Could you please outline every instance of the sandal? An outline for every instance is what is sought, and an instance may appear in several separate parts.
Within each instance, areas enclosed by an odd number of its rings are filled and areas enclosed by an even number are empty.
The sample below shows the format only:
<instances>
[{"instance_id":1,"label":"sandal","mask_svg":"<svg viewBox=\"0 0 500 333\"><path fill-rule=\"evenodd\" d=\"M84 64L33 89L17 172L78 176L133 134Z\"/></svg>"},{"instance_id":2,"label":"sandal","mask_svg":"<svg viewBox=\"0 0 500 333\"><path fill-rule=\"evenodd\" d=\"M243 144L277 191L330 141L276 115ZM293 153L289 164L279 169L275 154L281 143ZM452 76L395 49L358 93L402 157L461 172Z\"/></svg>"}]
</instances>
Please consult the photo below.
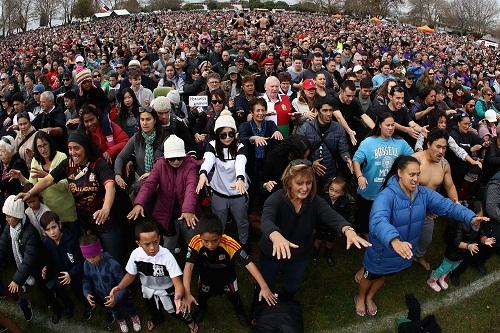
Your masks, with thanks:
<instances>
[{"instance_id":1,"label":"sandal","mask_svg":"<svg viewBox=\"0 0 500 333\"><path fill-rule=\"evenodd\" d=\"M196 323L196 322L193 321L192 323L195 325L193 327L189 327L188 325L188 332L191 333L198 333L199 331L199 327Z\"/></svg>"},{"instance_id":2,"label":"sandal","mask_svg":"<svg viewBox=\"0 0 500 333\"><path fill-rule=\"evenodd\" d=\"M358 316L363 317L366 315L366 307L364 311L359 311L357 308L358 295L355 295L354 298L354 302L356 313Z\"/></svg>"}]
</instances>

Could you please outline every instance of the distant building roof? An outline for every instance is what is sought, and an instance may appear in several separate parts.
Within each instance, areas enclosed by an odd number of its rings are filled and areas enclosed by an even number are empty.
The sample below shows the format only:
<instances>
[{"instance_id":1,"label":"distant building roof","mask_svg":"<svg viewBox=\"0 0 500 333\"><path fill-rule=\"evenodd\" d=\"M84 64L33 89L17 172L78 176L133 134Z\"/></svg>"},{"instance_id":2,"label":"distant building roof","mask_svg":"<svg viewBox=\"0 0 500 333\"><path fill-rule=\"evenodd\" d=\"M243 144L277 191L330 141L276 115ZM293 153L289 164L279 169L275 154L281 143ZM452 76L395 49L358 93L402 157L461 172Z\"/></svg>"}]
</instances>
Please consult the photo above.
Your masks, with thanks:
<instances>
[{"instance_id":1,"label":"distant building roof","mask_svg":"<svg viewBox=\"0 0 500 333\"><path fill-rule=\"evenodd\" d=\"M95 18L103 18L113 16L126 16L131 15L129 11L125 9L120 9L111 11L96 13L92 16Z\"/></svg>"}]
</instances>

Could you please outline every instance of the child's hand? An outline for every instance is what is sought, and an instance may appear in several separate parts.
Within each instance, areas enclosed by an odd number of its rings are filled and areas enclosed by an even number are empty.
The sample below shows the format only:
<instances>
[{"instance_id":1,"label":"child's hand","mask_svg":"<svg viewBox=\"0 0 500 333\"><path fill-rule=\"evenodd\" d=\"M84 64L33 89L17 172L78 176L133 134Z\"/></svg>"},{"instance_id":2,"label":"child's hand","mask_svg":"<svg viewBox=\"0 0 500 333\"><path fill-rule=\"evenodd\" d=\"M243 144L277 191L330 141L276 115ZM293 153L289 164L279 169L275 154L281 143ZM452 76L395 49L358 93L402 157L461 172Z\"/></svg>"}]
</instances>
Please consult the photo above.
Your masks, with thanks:
<instances>
[{"instance_id":1,"label":"child's hand","mask_svg":"<svg viewBox=\"0 0 500 333\"><path fill-rule=\"evenodd\" d=\"M105 306L110 308L114 307L116 303L116 300L113 294L113 296L109 295L111 296L106 296L105 299L106 301L104 303Z\"/></svg>"},{"instance_id":2,"label":"child's hand","mask_svg":"<svg viewBox=\"0 0 500 333\"><path fill-rule=\"evenodd\" d=\"M92 294L89 294L86 298L88 302L92 309L95 308L95 303L94 298Z\"/></svg>"},{"instance_id":3,"label":"child's hand","mask_svg":"<svg viewBox=\"0 0 500 333\"><path fill-rule=\"evenodd\" d=\"M265 288L261 288L261 290L259 293L259 301L261 301L263 297L264 298L269 306L273 306L277 304L278 298L277 300L277 295L273 294L271 290L266 286Z\"/></svg>"},{"instance_id":4,"label":"child's hand","mask_svg":"<svg viewBox=\"0 0 500 333\"><path fill-rule=\"evenodd\" d=\"M113 297L122 289L119 286L115 286L115 287L111 289L109 296L109 297Z\"/></svg>"},{"instance_id":5,"label":"child's hand","mask_svg":"<svg viewBox=\"0 0 500 333\"><path fill-rule=\"evenodd\" d=\"M479 252L479 248L477 243L472 243L467 245L467 249L470 253L472 256L477 253Z\"/></svg>"},{"instance_id":6,"label":"child's hand","mask_svg":"<svg viewBox=\"0 0 500 333\"><path fill-rule=\"evenodd\" d=\"M11 294L17 294L19 290L19 286L16 282L12 281L8 286L8 289Z\"/></svg>"},{"instance_id":7,"label":"child's hand","mask_svg":"<svg viewBox=\"0 0 500 333\"><path fill-rule=\"evenodd\" d=\"M197 301L191 293L187 294L186 294L184 298L184 303L185 309L189 314L191 311L191 307L193 303L197 305L198 305Z\"/></svg>"},{"instance_id":8,"label":"child's hand","mask_svg":"<svg viewBox=\"0 0 500 333\"><path fill-rule=\"evenodd\" d=\"M491 247L496 243L496 239L493 237L489 237L491 238L487 238L484 240L484 244Z\"/></svg>"},{"instance_id":9,"label":"child's hand","mask_svg":"<svg viewBox=\"0 0 500 333\"><path fill-rule=\"evenodd\" d=\"M58 282L62 285L66 285L70 284L71 280L71 278L68 272L60 272L59 280L61 280Z\"/></svg>"}]
</instances>

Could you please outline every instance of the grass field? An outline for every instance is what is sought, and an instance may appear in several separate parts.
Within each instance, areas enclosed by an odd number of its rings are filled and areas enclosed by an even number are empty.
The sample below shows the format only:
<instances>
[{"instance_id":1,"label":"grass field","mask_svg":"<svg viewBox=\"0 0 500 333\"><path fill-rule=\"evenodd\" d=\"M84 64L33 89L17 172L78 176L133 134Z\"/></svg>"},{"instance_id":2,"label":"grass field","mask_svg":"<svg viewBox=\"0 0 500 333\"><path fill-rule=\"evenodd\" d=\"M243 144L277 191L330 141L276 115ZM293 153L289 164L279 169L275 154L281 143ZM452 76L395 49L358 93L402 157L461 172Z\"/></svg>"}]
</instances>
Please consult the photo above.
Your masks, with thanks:
<instances>
[{"instance_id":1,"label":"grass field","mask_svg":"<svg viewBox=\"0 0 500 333\"><path fill-rule=\"evenodd\" d=\"M431 290L425 282L429 274L416 264L406 271L388 279L386 284L376 298L379 310L375 318L368 317L360 318L354 313L353 296L358 289L353 280L353 275L360 266L362 256L362 252L358 250L345 251L345 244L343 238L336 243L336 266L331 269L323 258L316 267L311 264L308 269L303 286L298 298L303 307L305 326L305 332L355 332L368 331L395 332L394 324L395 314L406 310L404 293L414 293L421 303L425 312L427 304L433 303L438 309L434 312L444 332L500 332L500 310L497 299L500 294L500 282L496 282L470 297L462 299L458 295L454 305L449 305L443 301L448 293L458 290L451 285L448 291L437 293ZM209 308L205 321L201 324L202 332L216 332L235 333L248 331L239 325L228 301L222 297L210 299ZM104 328L103 316L97 312L91 321L82 323L79 319L81 310L72 321L64 320L53 331L64 331L64 324L69 322L74 325L81 325L77 332L92 332ZM432 247L428 255L433 267L438 266L444 251L443 239L444 223L437 223ZM252 291L249 275L243 269L239 269L239 284L246 308L249 309ZM42 322L28 323L20 321L27 333L50 332L53 325ZM475 269L470 268L462 275L459 295L470 283L482 277ZM188 332L184 327L171 318L167 317L167 322L156 331L163 332ZM490 272L500 271L500 258L494 257L488 261L486 266ZM38 294L31 292L36 313L41 311L42 303ZM391 320L372 328L372 323L387 317ZM141 301L137 300L140 313L145 313ZM356 330L348 330L355 325ZM141 319L147 319L144 314Z\"/></svg>"}]
</instances>

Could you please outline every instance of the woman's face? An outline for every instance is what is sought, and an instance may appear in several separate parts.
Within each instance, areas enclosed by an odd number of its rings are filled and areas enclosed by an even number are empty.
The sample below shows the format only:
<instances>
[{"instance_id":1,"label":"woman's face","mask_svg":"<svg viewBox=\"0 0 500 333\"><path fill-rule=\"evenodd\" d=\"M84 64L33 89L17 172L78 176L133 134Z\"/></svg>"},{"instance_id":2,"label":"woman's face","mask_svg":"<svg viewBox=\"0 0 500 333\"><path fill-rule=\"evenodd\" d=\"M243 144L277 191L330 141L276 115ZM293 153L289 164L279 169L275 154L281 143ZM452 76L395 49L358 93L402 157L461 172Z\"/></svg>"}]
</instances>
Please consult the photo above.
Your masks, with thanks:
<instances>
[{"instance_id":1,"label":"woman's face","mask_svg":"<svg viewBox=\"0 0 500 333\"><path fill-rule=\"evenodd\" d=\"M304 200L308 197L310 193L312 188L313 180L309 178L297 176L298 177L293 177L290 184L290 190L291 198L293 199L297 199Z\"/></svg>"},{"instance_id":2,"label":"woman's face","mask_svg":"<svg viewBox=\"0 0 500 333\"><path fill-rule=\"evenodd\" d=\"M437 127L440 129L446 129L446 125L447 121L446 117L442 116L443 117L440 117L437 123Z\"/></svg>"},{"instance_id":3,"label":"woman's face","mask_svg":"<svg viewBox=\"0 0 500 333\"><path fill-rule=\"evenodd\" d=\"M50 155L50 146L48 141L40 139L37 139L36 144L36 149L37 149L39 154L46 160L48 160Z\"/></svg>"},{"instance_id":4,"label":"woman's face","mask_svg":"<svg viewBox=\"0 0 500 333\"><path fill-rule=\"evenodd\" d=\"M238 74L237 73L233 73L229 75L230 80L232 81L236 81L238 77Z\"/></svg>"},{"instance_id":5,"label":"woman's face","mask_svg":"<svg viewBox=\"0 0 500 333\"><path fill-rule=\"evenodd\" d=\"M177 158L167 158L167 160L170 165L171 166L176 169L180 167L182 164L185 158L186 157L181 157Z\"/></svg>"},{"instance_id":6,"label":"woman's face","mask_svg":"<svg viewBox=\"0 0 500 333\"><path fill-rule=\"evenodd\" d=\"M222 144L226 146L229 146L235 139L236 133L234 129L228 127L224 127L220 133L219 135L219 139Z\"/></svg>"},{"instance_id":7,"label":"woman's face","mask_svg":"<svg viewBox=\"0 0 500 333\"><path fill-rule=\"evenodd\" d=\"M471 121L469 117L463 117L458 123L459 127L459 131L462 133L467 133L471 125Z\"/></svg>"},{"instance_id":8,"label":"woman's face","mask_svg":"<svg viewBox=\"0 0 500 333\"><path fill-rule=\"evenodd\" d=\"M324 88L326 85L326 79L325 75L321 74L318 74L316 78L316 85L322 88Z\"/></svg>"},{"instance_id":9,"label":"woman's face","mask_svg":"<svg viewBox=\"0 0 500 333\"><path fill-rule=\"evenodd\" d=\"M83 117L84 124L87 129L91 132L94 132L96 129L98 125L98 118L92 113L86 113Z\"/></svg>"},{"instance_id":10,"label":"woman's face","mask_svg":"<svg viewBox=\"0 0 500 333\"><path fill-rule=\"evenodd\" d=\"M31 78L27 77L25 77L24 82L26 88L31 89L33 86L33 80L32 82Z\"/></svg>"},{"instance_id":11,"label":"woman's face","mask_svg":"<svg viewBox=\"0 0 500 333\"><path fill-rule=\"evenodd\" d=\"M414 191L415 191L419 183L420 169L420 164L413 162L407 164L406 168L402 170L398 170L399 182L401 187L404 191L412 193Z\"/></svg>"},{"instance_id":12,"label":"woman's face","mask_svg":"<svg viewBox=\"0 0 500 333\"><path fill-rule=\"evenodd\" d=\"M490 102L492 98L493 94L491 90L487 90L483 95L483 97L486 102Z\"/></svg>"},{"instance_id":13,"label":"woman's face","mask_svg":"<svg viewBox=\"0 0 500 333\"><path fill-rule=\"evenodd\" d=\"M200 76L200 72L198 70L194 70L192 73L191 78L192 76L193 81L197 80Z\"/></svg>"},{"instance_id":14,"label":"woman's face","mask_svg":"<svg viewBox=\"0 0 500 333\"><path fill-rule=\"evenodd\" d=\"M129 108L132 106L133 102L133 98L129 92L126 92L123 97L123 102L126 107Z\"/></svg>"},{"instance_id":15,"label":"woman's face","mask_svg":"<svg viewBox=\"0 0 500 333\"><path fill-rule=\"evenodd\" d=\"M211 102L213 110L219 113L223 110L224 106L224 102L220 96L214 96L216 95L212 96Z\"/></svg>"},{"instance_id":16,"label":"woman's face","mask_svg":"<svg viewBox=\"0 0 500 333\"><path fill-rule=\"evenodd\" d=\"M393 118L390 117L385 119L380 123L381 135L382 137L387 138L392 137L393 133L394 135L395 126L395 122Z\"/></svg>"},{"instance_id":17,"label":"woman's face","mask_svg":"<svg viewBox=\"0 0 500 333\"><path fill-rule=\"evenodd\" d=\"M174 67L172 66L167 66L167 68L165 70L165 74L168 79L172 79L174 77L175 71Z\"/></svg>"},{"instance_id":18,"label":"woman's face","mask_svg":"<svg viewBox=\"0 0 500 333\"><path fill-rule=\"evenodd\" d=\"M30 120L24 117L19 118L18 116L18 126L20 131L22 135L25 135L31 127Z\"/></svg>"},{"instance_id":19,"label":"woman's face","mask_svg":"<svg viewBox=\"0 0 500 333\"><path fill-rule=\"evenodd\" d=\"M308 89L304 89L305 96L309 99L313 98L315 96L316 92L316 88L312 88Z\"/></svg>"},{"instance_id":20,"label":"woman's face","mask_svg":"<svg viewBox=\"0 0 500 333\"><path fill-rule=\"evenodd\" d=\"M140 113L140 122L141 130L146 133L150 133L154 129L156 122L152 114L148 112L144 112Z\"/></svg>"},{"instance_id":21,"label":"woman's face","mask_svg":"<svg viewBox=\"0 0 500 333\"><path fill-rule=\"evenodd\" d=\"M75 142L68 142L68 148L69 154L72 160L76 165L80 165L86 163L87 159L85 148L81 145Z\"/></svg>"},{"instance_id":22,"label":"woman's face","mask_svg":"<svg viewBox=\"0 0 500 333\"><path fill-rule=\"evenodd\" d=\"M253 108L252 110L252 114L253 118L256 122L263 122L266 116L266 108L260 104L256 104Z\"/></svg>"},{"instance_id":23,"label":"woman's face","mask_svg":"<svg viewBox=\"0 0 500 333\"><path fill-rule=\"evenodd\" d=\"M0 148L0 158L3 163L6 164L10 163L11 159L12 159L13 153L6 149L7 148L1 147Z\"/></svg>"}]
</instances>

